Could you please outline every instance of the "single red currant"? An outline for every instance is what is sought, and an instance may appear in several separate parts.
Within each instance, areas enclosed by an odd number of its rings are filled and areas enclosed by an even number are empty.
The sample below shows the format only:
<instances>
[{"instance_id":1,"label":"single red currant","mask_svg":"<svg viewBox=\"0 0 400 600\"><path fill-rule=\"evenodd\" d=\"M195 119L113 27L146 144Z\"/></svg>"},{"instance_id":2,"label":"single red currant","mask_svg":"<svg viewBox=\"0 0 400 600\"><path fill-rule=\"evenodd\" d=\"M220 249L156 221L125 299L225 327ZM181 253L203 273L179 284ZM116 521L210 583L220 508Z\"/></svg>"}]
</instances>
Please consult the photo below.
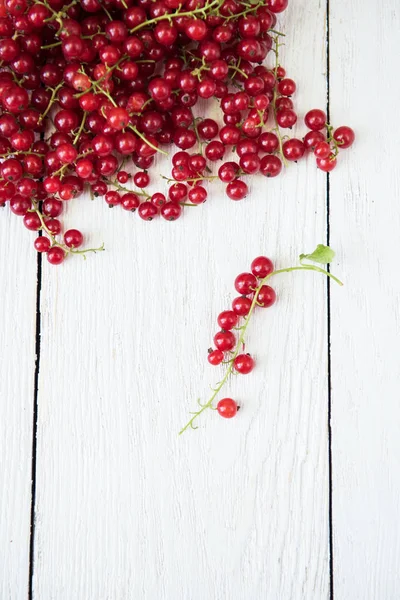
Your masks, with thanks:
<instances>
[{"instance_id":1,"label":"single red currant","mask_svg":"<svg viewBox=\"0 0 400 600\"><path fill-rule=\"evenodd\" d=\"M335 130L333 136L336 141L341 149L345 149L351 146L355 139L355 134L353 130L349 127L345 126L341 126Z\"/></svg>"},{"instance_id":2,"label":"single red currant","mask_svg":"<svg viewBox=\"0 0 400 600\"><path fill-rule=\"evenodd\" d=\"M236 343L236 338L234 334L230 331L221 331L214 335L214 343L217 349L225 352L231 350L235 347Z\"/></svg>"},{"instance_id":3,"label":"single red currant","mask_svg":"<svg viewBox=\"0 0 400 600\"><path fill-rule=\"evenodd\" d=\"M41 236L34 241L34 247L38 252L43 253L47 253L50 248L51 244L50 240L47 237Z\"/></svg>"},{"instance_id":4,"label":"single red currant","mask_svg":"<svg viewBox=\"0 0 400 600\"><path fill-rule=\"evenodd\" d=\"M263 256L259 256L252 261L251 266L251 270L254 276L258 277L258 278L262 279L266 277L271 274L274 270L274 266L271 260L267 257Z\"/></svg>"},{"instance_id":5,"label":"single red currant","mask_svg":"<svg viewBox=\"0 0 400 600\"><path fill-rule=\"evenodd\" d=\"M239 316L247 316L251 308L252 302L252 300L246 296L239 296L232 301L232 310Z\"/></svg>"},{"instance_id":6,"label":"single red currant","mask_svg":"<svg viewBox=\"0 0 400 600\"><path fill-rule=\"evenodd\" d=\"M217 408L218 414L224 418L233 418L237 413L238 409L238 405L233 399L229 398L225 398L218 401Z\"/></svg>"},{"instance_id":7,"label":"single red currant","mask_svg":"<svg viewBox=\"0 0 400 600\"><path fill-rule=\"evenodd\" d=\"M77 248L81 246L83 242L83 237L82 233L78 230L74 229L69 229L71 230L66 231L64 235L64 241L66 246L70 248Z\"/></svg>"},{"instance_id":8,"label":"single red currant","mask_svg":"<svg viewBox=\"0 0 400 600\"><path fill-rule=\"evenodd\" d=\"M315 131L319 131L324 128L327 122L327 116L325 112L319 109L311 109L305 116L304 121L306 125L310 130Z\"/></svg>"},{"instance_id":9,"label":"single red currant","mask_svg":"<svg viewBox=\"0 0 400 600\"><path fill-rule=\"evenodd\" d=\"M263 285L260 289L257 296L257 301L260 306L265 307L270 307L275 303L276 299L276 293L273 288L267 285Z\"/></svg>"},{"instance_id":10,"label":"single red currant","mask_svg":"<svg viewBox=\"0 0 400 600\"><path fill-rule=\"evenodd\" d=\"M51 248L50 248L47 253L47 259L50 264L54 265L58 265L62 263L64 261L65 257L65 252L61 247L55 246Z\"/></svg>"},{"instance_id":11,"label":"single red currant","mask_svg":"<svg viewBox=\"0 0 400 600\"><path fill-rule=\"evenodd\" d=\"M257 286L258 285L256 276L252 273L245 272L237 276L234 283L235 288L239 293L243 295L247 295L253 293Z\"/></svg>"},{"instance_id":12,"label":"single red currant","mask_svg":"<svg viewBox=\"0 0 400 600\"><path fill-rule=\"evenodd\" d=\"M228 310L220 313L217 319L218 325L225 331L233 329L237 325L238 321L238 315L232 310Z\"/></svg>"},{"instance_id":13,"label":"single red currant","mask_svg":"<svg viewBox=\"0 0 400 600\"><path fill-rule=\"evenodd\" d=\"M215 350L210 349L208 355L208 361L211 365L215 366L220 365L224 358L224 353L220 350L217 349Z\"/></svg>"},{"instance_id":14,"label":"single red currant","mask_svg":"<svg viewBox=\"0 0 400 600\"><path fill-rule=\"evenodd\" d=\"M253 369L255 363L253 358L248 354L240 354L236 356L233 365L237 372L242 374L246 374L250 373Z\"/></svg>"}]
</instances>

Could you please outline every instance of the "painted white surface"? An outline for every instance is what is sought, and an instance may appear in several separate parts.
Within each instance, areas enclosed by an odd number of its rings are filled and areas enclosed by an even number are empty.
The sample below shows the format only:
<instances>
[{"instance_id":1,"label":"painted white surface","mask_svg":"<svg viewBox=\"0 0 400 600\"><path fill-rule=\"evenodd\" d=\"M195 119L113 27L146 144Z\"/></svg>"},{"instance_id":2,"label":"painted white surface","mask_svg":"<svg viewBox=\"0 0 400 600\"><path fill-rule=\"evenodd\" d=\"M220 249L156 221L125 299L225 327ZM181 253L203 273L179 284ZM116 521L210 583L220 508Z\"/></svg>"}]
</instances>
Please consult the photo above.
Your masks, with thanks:
<instances>
[{"instance_id":1,"label":"painted white surface","mask_svg":"<svg viewBox=\"0 0 400 600\"><path fill-rule=\"evenodd\" d=\"M137 216L110 209L100 200L83 199L71 206L67 224L80 224L95 244L104 240L107 250L104 255L69 261L62 269L44 268L42 296L42 344L39 403L37 513L34 591L40 600L100 599L201 600L205 598L239 600L274 598L328 598L328 594L326 304L324 279L309 275L283 278L275 283L281 297L277 307L256 317L247 340L259 363L257 371L246 379L237 378L226 388L242 401L240 418L227 423L211 412L200 421L200 430L176 437L200 395L205 399L220 374L207 365L206 354L216 328L216 315L234 298L233 280L260 252L273 256L281 266L292 264L303 249L311 249L325 237L325 177L311 165L299 164L273 182L258 178L247 201L233 204L217 186L210 186L211 198L203 208L187 210L184 218L176 223L142 222ZM298 107L325 104L325 10L314 0L288 11L286 29L290 42L284 52L284 63L299 82Z\"/></svg>"},{"instance_id":2,"label":"painted white surface","mask_svg":"<svg viewBox=\"0 0 400 600\"><path fill-rule=\"evenodd\" d=\"M35 352L36 290L36 258L31 248L31 240L16 216L2 208L0 215L0 271L1 293L0 342L0 598L6 600L19 600L27 597L28 581L31 484L32 422Z\"/></svg>"},{"instance_id":3,"label":"painted white surface","mask_svg":"<svg viewBox=\"0 0 400 600\"><path fill-rule=\"evenodd\" d=\"M339 0L331 3L331 35L333 51L331 57L331 113L340 123L352 121L358 133L357 145L331 179L331 241L338 252L337 262L347 286L342 290L332 289L333 481L335 585L337 600L368 600L377 599L394 600L400 597L400 550L399 531L400 509L400 473L398 463L400 448L400 370L397 350L400 334L399 305L400 286L398 259L400 248L400 212L399 207L400 173L398 163L398 81L393 79L393 57L397 56L400 25L400 6L395 0L379 4L356 1L350 3ZM377 77L372 91L370 81L371 72Z\"/></svg>"},{"instance_id":4,"label":"painted white surface","mask_svg":"<svg viewBox=\"0 0 400 600\"><path fill-rule=\"evenodd\" d=\"M199 423L201 429L176 436L199 398L208 399L209 387L220 375L206 363L206 353L216 329L216 316L234 298L233 279L257 254L268 253L280 268L294 263L299 252L311 250L326 236L326 178L309 159L275 180L256 179L246 201L232 204L214 183L206 206L189 210L177 223L149 222L87 198L71 203L64 225L81 227L92 246L104 241L108 251L84 261L77 256L58 269L44 264L42 294L42 333L39 393L34 597L39 600L309 600L329 598L327 309L325 280L314 274L283 276L274 284L280 296L276 307L257 315L249 329L248 348L257 358L258 368L246 378L234 378L225 391L241 401L239 418L227 423L209 411ZM390 112L397 109L395 65L400 14L395 0L380 5L331 1L331 122L353 124L358 134L357 146L341 156L339 167L330 178L331 244L338 252L333 271L345 281L345 288L331 287L334 571L335 599L392 600L399 598L399 402L400 376L396 351L399 335L397 258L400 223L397 141ZM36 267L31 236L12 215L0 214L0 272L2 284L0 411L0 600L26 598L28 576ZM288 46L283 49L283 64L298 83L297 108L301 117L308 108L325 105L325 2L297 0L283 17Z\"/></svg>"}]
</instances>

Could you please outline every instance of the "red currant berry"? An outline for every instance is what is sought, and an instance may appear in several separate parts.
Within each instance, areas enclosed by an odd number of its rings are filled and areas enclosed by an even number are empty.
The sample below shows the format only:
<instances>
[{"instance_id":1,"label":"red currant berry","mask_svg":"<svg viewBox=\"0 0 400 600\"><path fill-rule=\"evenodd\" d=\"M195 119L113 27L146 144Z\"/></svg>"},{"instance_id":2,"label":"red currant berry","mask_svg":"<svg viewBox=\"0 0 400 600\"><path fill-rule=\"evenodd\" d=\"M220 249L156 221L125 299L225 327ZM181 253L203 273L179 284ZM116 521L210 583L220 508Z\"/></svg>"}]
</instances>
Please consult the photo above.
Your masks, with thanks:
<instances>
[{"instance_id":1,"label":"red currant berry","mask_svg":"<svg viewBox=\"0 0 400 600\"><path fill-rule=\"evenodd\" d=\"M290 161L296 161L303 157L305 151L305 147L302 141L296 138L292 138L284 142L282 147L283 153L286 159Z\"/></svg>"},{"instance_id":2,"label":"red currant berry","mask_svg":"<svg viewBox=\"0 0 400 600\"><path fill-rule=\"evenodd\" d=\"M276 294L273 288L267 285L263 285L260 289L257 296L257 302L263 307L270 307L275 303L276 299Z\"/></svg>"},{"instance_id":3,"label":"red currant berry","mask_svg":"<svg viewBox=\"0 0 400 600\"><path fill-rule=\"evenodd\" d=\"M55 247L50 248L47 253L47 259L50 264L54 265L58 265L62 263L64 261L65 257L65 251L61 248L57 246L53 246Z\"/></svg>"},{"instance_id":4,"label":"red currant berry","mask_svg":"<svg viewBox=\"0 0 400 600\"><path fill-rule=\"evenodd\" d=\"M329 157L331 153L331 149L330 144L324 141L322 141L317 143L314 150L314 155L318 158L320 158L325 159Z\"/></svg>"},{"instance_id":5,"label":"red currant berry","mask_svg":"<svg viewBox=\"0 0 400 600\"><path fill-rule=\"evenodd\" d=\"M330 172L334 170L337 164L337 160L335 156L332 154L326 158L317 158L316 163L317 161L317 167L323 171L326 172Z\"/></svg>"},{"instance_id":6,"label":"red currant berry","mask_svg":"<svg viewBox=\"0 0 400 600\"><path fill-rule=\"evenodd\" d=\"M224 155L225 151L225 147L223 143L219 141L212 141L205 147L205 156L211 161L216 161L222 159Z\"/></svg>"},{"instance_id":7,"label":"red currant berry","mask_svg":"<svg viewBox=\"0 0 400 600\"><path fill-rule=\"evenodd\" d=\"M229 183L226 188L226 192L229 198L235 201L238 201L243 199L247 196L248 192L248 187L246 183L239 179L235 179L235 180Z\"/></svg>"},{"instance_id":8,"label":"red currant berry","mask_svg":"<svg viewBox=\"0 0 400 600\"><path fill-rule=\"evenodd\" d=\"M136 194L129 192L121 196L121 205L123 209L129 211L133 212L139 207L140 203L139 197Z\"/></svg>"},{"instance_id":9,"label":"red currant berry","mask_svg":"<svg viewBox=\"0 0 400 600\"><path fill-rule=\"evenodd\" d=\"M217 410L219 415L224 418L233 418L237 413L238 409L238 405L233 399L229 398L224 398L219 401L217 405Z\"/></svg>"},{"instance_id":10,"label":"red currant berry","mask_svg":"<svg viewBox=\"0 0 400 600\"><path fill-rule=\"evenodd\" d=\"M150 178L147 172L143 171L145 172L137 172L134 176L133 178L135 185L143 189L144 188L148 186L150 182Z\"/></svg>"},{"instance_id":11,"label":"red currant berry","mask_svg":"<svg viewBox=\"0 0 400 600\"><path fill-rule=\"evenodd\" d=\"M235 369L238 373L245 374L250 373L253 369L255 364L253 358L248 354L239 354L235 359L233 365Z\"/></svg>"},{"instance_id":12,"label":"red currant berry","mask_svg":"<svg viewBox=\"0 0 400 600\"><path fill-rule=\"evenodd\" d=\"M274 133L270 132L263 132L257 140L258 147L260 150L269 154L273 154L277 150L279 146L279 142L278 138Z\"/></svg>"},{"instance_id":13,"label":"red currant berry","mask_svg":"<svg viewBox=\"0 0 400 600\"><path fill-rule=\"evenodd\" d=\"M55 236L61 233L61 222L57 219L46 219L45 222L46 227L51 234Z\"/></svg>"},{"instance_id":14,"label":"red currant berry","mask_svg":"<svg viewBox=\"0 0 400 600\"><path fill-rule=\"evenodd\" d=\"M157 208L161 208L166 202L166 198L164 194L157 192L156 193L152 195L150 200Z\"/></svg>"},{"instance_id":15,"label":"red currant berry","mask_svg":"<svg viewBox=\"0 0 400 600\"><path fill-rule=\"evenodd\" d=\"M117 181L122 185L127 183L130 177L130 175L125 171L120 171L117 175Z\"/></svg>"},{"instance_id":16,"label":"red currant berry","mask_svg":"<svg viewBox=\"0 0 400 600\"><path fill-rule=\"evenodd\" d=\"M28 212L24 215L23 222L26 228L32 231L38 231L41 227L42 226L41 221L37 213L33 212Z\"/></svg>"},{"instance_id":17,"label":"red currant berry","mask_svg":"<svg viewBox=\"0 0 400 600\"><path fill-rule=\"evenodd\" d=\"M163 218L169 221L173 221L177 220L180 216L182 212L182 208L179 203L170 201L170 202L165 203L161 208L161 214Z\"/></svg>"},{"instance_id":18,"label":"red currant berry","mask_svg":"<svg viewBox=\"0 0 400 600\"><path fill-rule=\"evenodd\" d=\"M141 203L138 210L139 215L143 220L150 221L158 214L158 211L156 207L153 203L147 201L142 203Z\"/></svg>"},{"instance_id":19,"label":"red currant berry","mask_svg":"<svg viewBox=\"0 0 400 600\"><path fill-rule=\"evenodd\" d=\"M293 110L289 109L283 109L277 112L276 118L278 125L283 128L289 128L289 129L293 127L297 121L297 115Z\"/></svg>"},{"instance_id":20,"label":"red currant berry","mask_svg":"<svg viewBox=\"0 0 400 600\"><path fill-rule=\"evenodd\" d=\"M349 127L345 126L341 126L335 130L333 136L336 141L341 149L345 149L351 146L355 139L355 134L353 130Z\"/></svg>"},{"instance_id":21,"label":"red currant berry","mask_svg":"<svg viewBox=\"0 0 400 600\"><path fill-rule=\"evenodd\" d=\"M251 299L245 296L239 296L232 301L232 310L239 316L247 316L251 308L252 303Z\"/></svg>"},{"instance_id":22,"label":"red currant berry","mask_svg":"<svg viewBox=\"0 0 400 600\"><path fill-rule=\"evenodd\" d=\"M228 310L220 313L217 319L218 325L224 330L230 330L237 326L238 321L238 317L236 313L232 310Z\"/></svg>"},{"instance_id":23,"label":"red currant berry","mask_svg":"<svg viewBox=\"0 0 400 600\"><path fill-rule=\"evenodd\" d=\"M78 230L74 229L69 229L71 230L66 231L64 235L64 241L66 246L70 248L77 248L81 246L83 242L83 237L82 233Z\"/></svg>"},{"instance_id":24,"label":"red currant berry","mask_svg":"<svg viewBox=\"0 0 400 600\"><path fill-rule=\"evenodd\" d=\"M233 181L236 177L240 167L237 163L233 162L229 162L222 164L218 171L218 176L221 181L225 183L229 183Z\"/></svg>"},{"instance_id":25,"label":"red currant berry","mask_svg":"<svg viewBox=\"0 0 400 600\"><path fill-rule=\"evenodd\" d=\"M215 334L214 339L214 343L217 349L225 352L231 350L235 347L236 343L236 338L234 334L230 331L222 331Z\"/></svg>"},{"instance_id":26,"label":"red currant berry","mask_svg":"<svg viewBox=\"0 0 400 600\"><path fill-rule=\"evenodd\" d=\"M51 244L50 240L47 237L41 236L34 241L34 247L38 252L43 253L47 253L50 248Z\"/></svg>"},{"instance_id":27,"label":"red currant berry","mask_svg":"<svg viewBox=\"0 0 400 600\"><path fill-rule=\"evenodd\" d=\"M296 89L296 84L292 79L286 78L281 80L278 84L278 92L283 96L291 96L295 93Z\"/></svg>"},{"instance_id":28,"label":"red currant berry","mask_svg":"<svg viewBox=\"0 0 400 600\"><path fill-rule=\"evenodd\" d=\"M319 131L324 128L327 122L327 116L325 112L319 109L311 109L305 116L304 121L306 125L310 130L315 131Z\"/></svg>"},{"instance_id":29,"label":"red currant berry","mask_svg":"<svg viewBox=\"0 0 400 600\"><path fill-rule=\"evenodd\" d=\"M207 198L207 192L205 188L201 186L197 185L196 186L192 188L189 192L188 197L191 203L197 205L201 204L205 202Z\"/></svg>"},{"instance_id":30,"label":"red currant berry","mask_svg":"<svg viewBox=\"0 0 400 600\"><path fill-rule=\"evenodd\" d=\"M282 168L282 163L281 159L277 156L273 155L266 155L261 159L260 164L260 171L264 176L269 177L276 177L281 172Z\"/></svg>"},{"instance_id":31,"label":"red currant berry","mask_svg":"<svg viewBox=\"0 0 400 600\"><path fill-rule=\"evenodd\" d=\"M311 131L307 133L303 139L303 143L305 147L307 150L314 151L316 146L319 142L323 142L327 140L326 139L323 133L319 131Z\"/></svg>"},{"instance_id":32,"label":"red currant berry","mask_svg":"<svg viewBox=\"0 0 400 600\"><path fill-rule=\"evenodd\" d=\"M274 266L271 260L267 257L263 256L259 256L252 261L251 266L251 270L254 276L258 277L258 278L262 279L271 274L274 270Z\"/></svg>"},{"instance_id":33,"label":"red currant berry","mask_svg":"<svg viewBox=\"0 0 400 600\"><path fill-rule=\"evenodd\" d=\"M208 355L208 361L211 365L215 366L220 365L224 358L224 353L220 350L211 350L210 348Z\"/></svg>"},{"instance_id":34,"label":"red currant berry","mask_svg":"<svg viewBox=\"0 0 400 600\"><path fill-rule=\"evenodd\" d=\"M235 288L240 294L245 295L251 294L257 287L257 278L253 273L249 273L245 272L247 273L242 273L236 277L234 284Z\"/></svg>"},{"instance_id":35,"label":"red currant berry","mask_svg":"<svg viewBox=\"0 0 400 600\"><path fill-rule=\"evenodd\" d=\"M248 153L241 156L239 163L240 167L245 173L249 174L253 174L258 172L260 167L260 160L257 154L253 153Z\"/></svg>"}]
</instances>

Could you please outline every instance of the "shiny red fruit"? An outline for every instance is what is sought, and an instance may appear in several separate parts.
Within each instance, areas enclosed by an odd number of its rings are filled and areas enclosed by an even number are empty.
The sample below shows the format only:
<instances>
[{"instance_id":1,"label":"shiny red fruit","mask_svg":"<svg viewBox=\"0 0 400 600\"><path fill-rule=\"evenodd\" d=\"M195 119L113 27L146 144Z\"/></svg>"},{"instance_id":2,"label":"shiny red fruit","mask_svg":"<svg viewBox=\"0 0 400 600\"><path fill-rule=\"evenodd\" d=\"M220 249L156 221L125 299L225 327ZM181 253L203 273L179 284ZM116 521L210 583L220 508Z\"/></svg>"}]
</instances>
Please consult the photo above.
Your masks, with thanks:
<instances>
[{"instance_id":1,"label":"shiny red fruit","mask_svg":"<svg viewBox=\"0 0 400 600\"><path fill-rule=\"evenodd\" d=\"M238 373L244 374L248 374L253 370L255 363L253 358L248 354L239 354L235 359L233 365L235 369Z\"/></svg>"},{"instance_id":2,"label":"shiny red fruit","mask_svg":"<svg viewBox=\"0 0 400 600\"><path fill-rule=\"evenodd\" d=\"M233 418L237 413L238 409L238 405L233 399L229 398L225 398L218 401L217 408L218 414L224 418Z\"/></svg>"},{"instance_id":3,"label":"shiny red fruit","mask_svg":"<svg viewBox=\"0 0 400 600\"><path fill-rule=\"evenodd\" d=\"M251 270L254 275L259 278L262 279L271 274L274 270L274 266L271 260L267 257L263 256L259 256L252 261L251 266Z\"/></svg>"}]
</instances>

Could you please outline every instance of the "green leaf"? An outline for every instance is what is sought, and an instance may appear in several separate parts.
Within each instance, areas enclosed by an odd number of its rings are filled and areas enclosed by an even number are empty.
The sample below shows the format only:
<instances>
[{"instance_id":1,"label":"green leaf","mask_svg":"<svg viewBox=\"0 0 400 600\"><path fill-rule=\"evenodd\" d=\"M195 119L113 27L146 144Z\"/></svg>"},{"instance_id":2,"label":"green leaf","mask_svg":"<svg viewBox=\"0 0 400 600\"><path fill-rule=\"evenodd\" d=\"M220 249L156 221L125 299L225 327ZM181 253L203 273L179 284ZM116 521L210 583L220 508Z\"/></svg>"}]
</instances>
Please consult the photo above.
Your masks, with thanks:
<instances>
[{"instance_id":1,"label":"green leaf","mask_svg":"<svg viewBox=\"0 0 400 600\"><path fill-rule=\"evenodd\" d=\"M300 262L306 259L320 264L327 264L331 263L336 253L328 246L322 245L324 244L319 244L315 250L310 254L300 254Z\"/></svg>"}]
</instances>

